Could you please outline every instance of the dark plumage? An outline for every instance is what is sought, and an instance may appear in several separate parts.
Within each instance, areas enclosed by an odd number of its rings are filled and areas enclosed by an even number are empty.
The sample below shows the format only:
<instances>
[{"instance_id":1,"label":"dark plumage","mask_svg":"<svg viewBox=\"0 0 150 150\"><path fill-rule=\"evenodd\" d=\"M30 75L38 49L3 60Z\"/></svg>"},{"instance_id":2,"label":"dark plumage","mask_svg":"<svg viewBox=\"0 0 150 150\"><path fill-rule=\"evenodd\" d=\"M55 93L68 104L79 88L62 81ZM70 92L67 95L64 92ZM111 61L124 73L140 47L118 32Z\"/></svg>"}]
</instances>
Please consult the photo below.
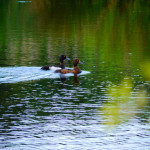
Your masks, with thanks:
<instances>
[{"instance_id":1,"label":"dark plumage","mask_svg":"<svg viewBox=\"0 0 150 150\"><path fill-rule=\"evenodd\" d=\"M66 55L62 55L59 57L60 65L57 67L61 67L59 68L64 69L65 67L63 62L65 59L70 60ZM45 70L50 70L51 68L51 66L44 66L40 69Z\"/></svg>"}]
</instances>

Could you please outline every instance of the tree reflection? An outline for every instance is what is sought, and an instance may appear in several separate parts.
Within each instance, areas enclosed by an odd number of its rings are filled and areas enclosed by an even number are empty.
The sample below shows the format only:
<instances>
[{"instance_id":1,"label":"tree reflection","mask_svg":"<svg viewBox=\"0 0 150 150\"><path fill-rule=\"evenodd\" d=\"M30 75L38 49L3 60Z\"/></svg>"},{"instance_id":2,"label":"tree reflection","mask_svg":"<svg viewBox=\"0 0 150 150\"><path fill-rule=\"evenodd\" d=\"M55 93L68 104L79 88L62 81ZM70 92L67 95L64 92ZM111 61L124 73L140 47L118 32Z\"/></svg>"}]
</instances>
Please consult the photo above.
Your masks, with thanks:
<instances>
[{"instance_id":1,"label":"tree reflection","mask_svg":"<svg viewBox=\"0 0 150 150\"><path fill-rule=\"evenodd\" d=\"M72 1L68 0L33 0L29 3L19 3L15 0L9 1L2 0L0 3L0 12L2 15L0 25L0 50L1 48L0 54L4 59L1 64L16 65L34 65L39 66L50 63L54 63L55 57L62 53L70 54L71 57L84 55L91 56L97 54L88 61L89 65L93 63L100 65L101 62L113 62L117 65L123 64L124 68L128 63L135 68L138 62L148 56L145 52L149 53L150 42L149 41L149 17L150 15L149 2L142 0L132 1L110 0L89 0L85 1L81 0ZM127 55L133 53L136 55Z\"/></svg>"},{"instance_id":2,"label":"tree reflection","mask_svg":"<svg viewBox=\"0 0 150 150\"><path fill-rule=\"evenodd\" d=\"M112 127L112 126L120 124L127 121L136 115L137 111L145 106L147 101L147 92L142 89L136 89L135 91L132 80L129 78L127 77L123 79L120 85L111 85L108 89L107 93L108 97L108 101L105 103L103 105L101 110L103 114L104 124L108 126L106 127Z\"/></svg>"},{"instance_id":3,"label":"tree reflection","mask_svg":"<svg viewBox=\"0 0 150 150\"><path fill-rule=\"evenodd\" d=\"M149 61L145 61L141 64L141 68L143 75L146 79L146 80L150 81L150 61L148 60Z\"/></svg>"}]
</instances>

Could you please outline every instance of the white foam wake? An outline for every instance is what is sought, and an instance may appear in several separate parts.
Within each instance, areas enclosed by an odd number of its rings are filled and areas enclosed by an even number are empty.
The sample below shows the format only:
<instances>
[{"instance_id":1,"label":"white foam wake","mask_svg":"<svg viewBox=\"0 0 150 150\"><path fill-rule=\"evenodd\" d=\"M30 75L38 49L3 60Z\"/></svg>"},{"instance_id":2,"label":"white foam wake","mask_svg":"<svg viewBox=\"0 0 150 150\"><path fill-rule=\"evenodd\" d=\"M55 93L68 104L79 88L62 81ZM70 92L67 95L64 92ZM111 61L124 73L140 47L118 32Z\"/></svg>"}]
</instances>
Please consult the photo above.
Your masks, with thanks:
<instances>
[{"instance_id":1,"label":"white foam wake","mask_svg":"<svg viewBox=\"0 0 150 150\"><path fill-rule=\"evenodd\" d=\"M0 83L14 83L28 81L33 80L37 80L47 78L53 79L54 78L60 78L60 73L55 73L55 69L58 69L56 68L52 70L49 70L47 71L39 69L42 67L0 67ZM84 75L89 73L91 73L87 71L83 71L79 74L82 75ZM73 76L73 74L71 73L63 75L66 77Z\"/></svg>"}]
</instances>

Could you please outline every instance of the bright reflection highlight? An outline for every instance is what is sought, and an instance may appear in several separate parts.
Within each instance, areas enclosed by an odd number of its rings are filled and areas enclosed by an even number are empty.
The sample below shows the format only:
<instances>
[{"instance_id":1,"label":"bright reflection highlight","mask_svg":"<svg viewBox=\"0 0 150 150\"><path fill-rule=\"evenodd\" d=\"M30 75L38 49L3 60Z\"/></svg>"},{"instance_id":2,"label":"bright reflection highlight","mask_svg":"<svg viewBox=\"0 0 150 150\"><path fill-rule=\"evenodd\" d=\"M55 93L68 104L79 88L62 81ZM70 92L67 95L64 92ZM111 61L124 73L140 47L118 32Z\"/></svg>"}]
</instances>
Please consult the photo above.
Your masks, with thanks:
<instances>
[{"instance_id":1,"label":"bright reflection highlight","mask_svg":"<svg viewBox=\"0 0 150 150\"><path fill-rule=\"evenodd\" d=\"M133 84L131 79L127 77L123 79L120 85L114 85L108 88L107 95L108 93L108 99L107 103L104 103L101 110L103 115L104 123L107 127L112 127L112 126L120 124L127 121L133 117L137 114L139 109L142 109L145 105L147 101L147 93L143 90L138 89L138 90L135 91L133 88Z\"/></svg>"},{"instance_id":2,"label":"bright reflection highlight","mask_svg":"<svg viewBox=\"0 0 150 150\"><path fill-rule=\"evenodd\" d=\"M142 63L141 68L143 75L146 79L146 80L150 81L150 61L146 61Z\"/></svg>"}]
</instances>

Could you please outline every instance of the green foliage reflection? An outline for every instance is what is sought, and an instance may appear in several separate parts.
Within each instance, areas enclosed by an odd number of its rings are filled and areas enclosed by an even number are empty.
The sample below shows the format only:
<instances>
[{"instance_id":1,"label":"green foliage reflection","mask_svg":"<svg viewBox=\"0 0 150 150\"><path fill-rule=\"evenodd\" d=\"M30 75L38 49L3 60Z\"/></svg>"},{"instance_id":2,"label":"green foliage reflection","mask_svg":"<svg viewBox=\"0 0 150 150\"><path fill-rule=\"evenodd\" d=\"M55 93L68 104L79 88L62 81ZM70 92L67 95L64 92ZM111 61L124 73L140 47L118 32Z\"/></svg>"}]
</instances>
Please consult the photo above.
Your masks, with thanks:
<instances>
[{"instance_id":1,"label":"green foliage reflection","mask_svg":"<svg viewBox=\"0 0 150 150\"><path fill-rule=\"evenodd\" d=\"M124 67L129 63L134 67L140 60L138 59L149 56L145 52L149 53L150 42L149 33L149 18L150 16L149 1L143 0L130 1L112 0L89 0L85 1L81 0L34 0L30 3L20 3L15 0L10 1L2 0L0 2L0 14L2 14L0 25L0 55L4 58L1 62L1 65L34 65L39 66L54 63L56 59L61 53L65 53L71 57L76 57L85 56L89 58L87 68L93 64L100 65L101 62L106 62L110 63L113 62L117 65L123 64ZM128 53L136 55L129 55L131 56L130 63L129 59Z\"/></svg>"},{"instance_id":2,"label":"green foliage reflection","mask_svg":"<svg viewBox=\"0 0 150 150\"><path fill-rule=\"evenodd\" d=\"M145 105L147 101L147 95L145 91L143 90L137 89L139 90L133 90L133 84L131 79L127 77L123 79L120 85L114 85L109 87L107 92L108 96L108 102L103 105L102 110L103 114L104 122L108 127L113 127L111 126L117 125L126 121L135 116L137 111L145 106Z\"/></svg>"},{"instance_id":3,"label":"green foliage reflection","mask_svg":"<svg viewBox=\"0 0 150 150\"><path fill-rule=\"evenodd\" d=\"M141 69L144 77L146 78L146 80L150 81L150 61L144 61L141 65Z\"/></svg>"}]
</instances>

